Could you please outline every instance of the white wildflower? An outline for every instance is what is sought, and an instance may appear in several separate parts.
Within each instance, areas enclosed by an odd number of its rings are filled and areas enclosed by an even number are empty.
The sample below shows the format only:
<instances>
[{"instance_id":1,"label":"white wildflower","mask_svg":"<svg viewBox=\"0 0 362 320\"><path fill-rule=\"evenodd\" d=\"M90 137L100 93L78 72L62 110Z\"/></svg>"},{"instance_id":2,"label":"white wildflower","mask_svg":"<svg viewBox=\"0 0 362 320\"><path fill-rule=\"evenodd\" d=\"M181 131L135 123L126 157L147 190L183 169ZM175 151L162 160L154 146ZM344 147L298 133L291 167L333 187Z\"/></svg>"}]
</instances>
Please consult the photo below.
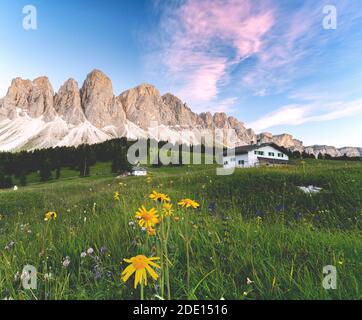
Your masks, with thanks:
<instances>
[{"instance_id":1,"label":"white wildflower","mask_svg":"<svg viewBox=\"0 0 362 320\"><path fill-rule=\"evenodd\" d=\"M65 268L67 268L70 264L71 260L70 262L70 258L68 255L63 261L63 263L62 263Z\"/></svg>"}]
</instances>

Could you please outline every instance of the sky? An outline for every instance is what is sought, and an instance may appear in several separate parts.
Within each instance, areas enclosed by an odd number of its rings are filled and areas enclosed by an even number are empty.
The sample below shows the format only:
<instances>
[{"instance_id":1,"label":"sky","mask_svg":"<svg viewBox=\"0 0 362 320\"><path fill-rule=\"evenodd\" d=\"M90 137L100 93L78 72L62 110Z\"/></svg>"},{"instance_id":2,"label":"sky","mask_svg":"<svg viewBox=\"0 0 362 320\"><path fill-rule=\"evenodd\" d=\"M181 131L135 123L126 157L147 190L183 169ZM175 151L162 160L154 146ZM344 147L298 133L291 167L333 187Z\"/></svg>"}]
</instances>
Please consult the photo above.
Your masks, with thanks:
<instances>
[{"instance_id":1,"label":"sky","mask_svg":"<svg viewBox=\"0 0 362 320\"><path fill-rule=\"evenodd\" d=\"M120 1L104 0L26 0L0 0L0 97L4 96L13 78L18 77L33 79L42 75L48 76L56 92L69 77L76 79L81 86L88 73L94 69L100 69L112 79L115 95L145 82L155 85L163 93L170 92L181 98L196 112L224 112L237 118L257 132L288 133L303 141L305 145L324 144L338 146L362 146L362 2L358 0L191 0L124 0ZM22 11L26 5L32 5L36 10L37 25L35 30L24 30L23 20L28 15Z\"/></svg>"}]
</instances>

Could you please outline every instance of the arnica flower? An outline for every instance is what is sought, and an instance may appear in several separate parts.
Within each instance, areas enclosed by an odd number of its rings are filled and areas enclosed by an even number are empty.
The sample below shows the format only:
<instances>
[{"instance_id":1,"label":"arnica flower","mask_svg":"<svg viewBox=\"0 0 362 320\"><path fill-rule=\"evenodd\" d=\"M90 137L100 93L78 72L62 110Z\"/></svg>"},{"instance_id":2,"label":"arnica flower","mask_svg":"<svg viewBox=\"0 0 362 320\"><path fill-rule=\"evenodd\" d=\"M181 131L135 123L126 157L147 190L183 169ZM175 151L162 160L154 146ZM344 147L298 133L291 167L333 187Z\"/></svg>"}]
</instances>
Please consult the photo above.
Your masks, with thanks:
<instances>
[{"instance_id":1,"label":"arnica flower","mask_svg":"<svg viewBox=\"0 0 362 320\"><path fill-rule=\"evenodd\" d=\"M148 210L143 206L139 208L135 215L135 217L139 220L138 224L142 227L148 228L152 228L157 224L160 222L159 217L157 214L157 210L154 208L150 208L152 209Z\"/></svg>"},{"instance_id":2,"label":"arnica flower","mask_svg":"<svg viewBox=\"0 0 362 320\"><path fill-rule=\"evenodd\" d=\"M138 285L144 283L147 287L147 271L151 277L156 281L158 278L158 274L150 267L152 266L156 268L160 269L159 265L153 262L153 261L161 259L158 257L154 257L148 258L143 255L139 255L128 259L124 259L124 261L130 264L122 273L121 278L125 283L135 272L134 288L136 289Z\"/></svg>"},{"instance_id":3,"label":"arnica flower","mask_svg":"<svg viewBox=\"0 0 362 320\"><path fill-rule=\"evenodd\" d=\"M179 205L185 208L187 208L191 207L195 209L199 207L200 205L196 202L194 200L188 199L183 199L179 202L178 203Z\"/></svg>"},{"instance_id":4,"label":"arnica flower","mask_svg":"<svg viewBox=\"0 0 362 320\"><path fill-rule=\"evenodd\" d=\"M114 200L116 201L120 201L120 193L119 192L115 192L114 195Z\"/></svg>"},{"instance_id":5,"label":"arnica flower","mask_svg":"<svg viewBox=\"0 0 362 320\"><path fill-rule=\"evenodd\" d=\"M174 211L173 206L171 203L164 203L163 206L162 212L163 212L165 216L170 216L172 215Z\"/></svg>"},{"instance_id":6,"label":"arnica flower","mask_svg":"<svg viewBox=\"0 0 362 320\"><path fill-rule=\"evenodd\" d=\"M157 191L153 191L153 193L149 195L149 198L155 201L164 202L169 202L170 200L170 199L166 194L155 192Z\"/></svg>"},{"instance_id":7,"label":"arnica flower","mask_svg":"<svg viewBox=\"0 0 362 320\"><path fill-rule=\"evenodd\" d=\"M57 213L55 212L48 212L45 214L44 221L46 221L55 220L57 217Z\"/></svg>"}]
</instances>

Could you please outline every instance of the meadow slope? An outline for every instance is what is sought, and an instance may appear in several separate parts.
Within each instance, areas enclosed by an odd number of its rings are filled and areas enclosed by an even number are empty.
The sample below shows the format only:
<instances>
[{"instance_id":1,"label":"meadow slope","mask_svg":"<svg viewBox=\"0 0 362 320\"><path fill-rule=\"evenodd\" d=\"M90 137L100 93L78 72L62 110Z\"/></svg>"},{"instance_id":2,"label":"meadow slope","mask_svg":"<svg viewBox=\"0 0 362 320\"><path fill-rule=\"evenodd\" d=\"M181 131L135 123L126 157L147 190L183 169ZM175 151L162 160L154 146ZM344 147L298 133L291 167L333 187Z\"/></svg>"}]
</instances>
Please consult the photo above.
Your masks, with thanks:
<instances>
[{"instance_id":1,"label":"meadow slope","mask_svg":"<svg viewBox=\"0 0 362 320\"><path fill-rule=\"evenodd\" d=\"M298 161L287 167L273 168L239 169L232 176L216 176L215 166L188 166L173 168L150 169L152 179L132 177L117 179L109 174L104 163L100 173L92 169L93 176L81 179L66 173L63 179L42 184L35 183L17 190L0 191L0 298L25 299L140 299L140 289L133 288L133 277L124 283L119 276L128 264L122 260L141 254L160 257L160 277L156 283L149 277L148 286L144 288L144 299L172 298L176 299L362 299L362 162L328 161L311 160L304 163ZM171 217L165 217L157 228L157 236L150 236L137 225L135 213L140 206L154 207L161 213L161 204L149 199L149 194L154 190L168 194L175 210ZM24 265L34 265L38 272L38 286L36 290L24 290L21 285L21 272ZM322 285L323 275L322 268L327 265L337 266L338 284L337 290L325 290ZM199 209L183 209L176 203L182 198L190 198L201 204ZM296 186L314 185L323 188L320 193L312 195L301 192ZM46 222L44 216L47 211L56 211L57 219ZM115 192L119 192L120 200L113 199Z\"/></svg>"}]
</instances>

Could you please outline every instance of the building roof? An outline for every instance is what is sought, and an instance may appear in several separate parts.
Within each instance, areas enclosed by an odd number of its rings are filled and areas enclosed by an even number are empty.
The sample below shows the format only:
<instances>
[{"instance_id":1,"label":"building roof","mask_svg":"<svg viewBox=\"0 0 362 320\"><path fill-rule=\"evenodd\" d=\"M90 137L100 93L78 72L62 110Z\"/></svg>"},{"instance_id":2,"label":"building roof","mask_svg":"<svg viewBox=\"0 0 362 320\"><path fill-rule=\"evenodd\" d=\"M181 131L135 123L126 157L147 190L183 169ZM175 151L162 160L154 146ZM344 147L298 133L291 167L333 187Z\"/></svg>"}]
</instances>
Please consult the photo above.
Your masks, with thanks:
<instances>
[{"instance_id":1,"label":"building roof","mask_svg":"<svg viewBox=\"0 0 362 320\"><path fill-rule=\"evenodd\" d=\"M258 144L241 146L235 148L235 155L245 154L249 152L260 148L263 147L269 146L274 148L279 151L284 153L285 152L281 147L274 143L266 143L262 144ZM224 155L225 157L227 154L225 150Z\"/></svg>"}]
</instances>

